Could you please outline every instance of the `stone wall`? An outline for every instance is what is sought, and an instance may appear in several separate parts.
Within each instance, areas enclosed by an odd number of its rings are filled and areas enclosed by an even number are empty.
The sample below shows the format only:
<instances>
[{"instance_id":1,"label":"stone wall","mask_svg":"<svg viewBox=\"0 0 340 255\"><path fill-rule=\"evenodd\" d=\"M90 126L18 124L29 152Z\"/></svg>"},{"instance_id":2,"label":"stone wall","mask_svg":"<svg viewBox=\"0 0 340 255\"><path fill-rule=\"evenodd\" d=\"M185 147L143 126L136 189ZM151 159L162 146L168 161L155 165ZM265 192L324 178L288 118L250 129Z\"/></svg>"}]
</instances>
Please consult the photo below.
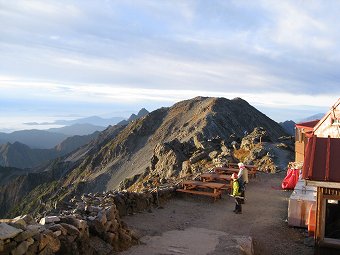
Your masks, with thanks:
<instances>
[{"instance_id":1,"label":"stone wall","mask_svg":"<svg viewBox=\"0 0 340 255\"><path fill-rule=\"evenodd\" d=\"M148 210L152 210L154 206L159 206L174 195L175 188L169 188L147 193L117 192L109 192L93 194L87 194L78 198L74 197L70 201L66 201L56 204L56 208L38 221L33 219L30 215L20 216L13 219L4 219L0 220L0 255L7 254L17 255L28 254L112 254L112 252L124 250L133 245L138 243L138 239L134 233L128 229L125 223L121 220L121 216L132 214Z\"/></svg>"}]
</instances>

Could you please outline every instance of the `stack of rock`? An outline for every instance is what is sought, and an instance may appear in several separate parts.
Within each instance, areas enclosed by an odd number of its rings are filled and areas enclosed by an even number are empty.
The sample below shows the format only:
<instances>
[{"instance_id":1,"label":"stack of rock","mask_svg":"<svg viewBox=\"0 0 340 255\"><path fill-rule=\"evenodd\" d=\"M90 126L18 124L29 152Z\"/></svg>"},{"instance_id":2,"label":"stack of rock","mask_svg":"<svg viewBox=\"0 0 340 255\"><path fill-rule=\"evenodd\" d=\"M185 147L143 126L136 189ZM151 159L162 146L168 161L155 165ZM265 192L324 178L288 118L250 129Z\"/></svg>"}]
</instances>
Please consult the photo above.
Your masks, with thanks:
<instances>
[{"instance_id":1,"label":"stack of rock","mask_svg":"<svg viewBox=\"0 0 340 255\"><path fill-rule=\"evenodd\" d=\"M115 205L101 209L99 208L91 212L85 210L83 215L47 216L42 218L39 223L34 222L30 216L19 217L12 220L4 220L0 225L0 254L11 254L15 255L28 254L110 254L114 251L124 250L133 244L137 243L137 239L120 219L118 211Z\"/></svg>"},{"instance_id":2,"label":"stack of rock","mask_svg":"<svg viewBox=\"0 0 340 255\"><path fill-rule=\"evenodd\" d=\"M81 197L73 197L69 202L62 201L58 203L56 209L58 209L52 213L56 213L64 215L78 214L82 214L85 212L90 216L95 216L96 213L106 207L110 206L114 204L118 210L120 217L149 210L155 205L158 206L165 201L171 198L175 193L176 187L174 186L172 187L160 188L151 192L146 192L140 193L124 191L109 191L101 193L97 193L93 194L91 193L82 195Z\"/></svg>"},{"instance_id":3,"label":"stack of rock","mask_svg":"<svg viewBox=\"0 0 340 255\"><path fill-rule=\"evenodd\" d=\"M47 228L41 225L36 223L30 215L24 215L26 216L21 216L14 219L10 219L1 220L0 227L0 254L10 254L14 255L31 254L53 254L59 251L61 247L60 241L57 235Z\"/></svg>"},{"instance_id":4,"label":"stack of rock","mask_svg":"<svg viewBox=\"0 0 340 255\"><path fill-rule=\"evenodd\" d=\"M126 249L132 245L138 243L138 239L134 233L130 231L120 217L126 215L135 213L151 209L153 205L159 205L160 202L170 198L174 192L174 189L165 189L150 193L116 192L111 191L102 193L90 194L85 194L78 198L74 197L69 202L58 203L54 211L47 213L49 216L42 217L38 223L29 215L22 216L12 219L4 219L0 220L0 254L10 254L14 255L29 254L112 254L112 252L118 251Z\"/></svg>"}]
</instances>

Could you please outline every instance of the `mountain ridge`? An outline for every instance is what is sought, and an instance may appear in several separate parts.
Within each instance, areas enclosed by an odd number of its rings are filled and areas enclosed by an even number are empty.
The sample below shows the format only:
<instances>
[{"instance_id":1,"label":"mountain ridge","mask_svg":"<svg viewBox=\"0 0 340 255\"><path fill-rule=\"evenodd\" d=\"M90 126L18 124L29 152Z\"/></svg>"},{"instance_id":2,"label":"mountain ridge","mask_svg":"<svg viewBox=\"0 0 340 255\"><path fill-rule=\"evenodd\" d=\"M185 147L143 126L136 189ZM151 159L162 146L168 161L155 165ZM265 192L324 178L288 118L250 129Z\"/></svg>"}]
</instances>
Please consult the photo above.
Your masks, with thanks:
<instances>
[{"instance_id":1,"label":"mountain ridge","mask_svg":"<svg viewBox=\"0 0 340 255\"><path fill-rule=\"evenodd\" d=\"M50 177L45 179L50 181L49 185L45 182L37 185L46 185L45 193L53 183L59 187L58 191L53 197L49 197L48 201L52 201L67 197L76 192L100 192L117 188L122 181L128 178L146 173L153 173L162 178L169 178L176 177L182 169L182 164L187 161L208 141L218 137L227 145L234 140L243 137L245 131L249 131L259 126L263 126L268 132L268 139L275 141L286 134L281 126L240 98L233 99L197 97L192 99L181 101L170 107L164 107L156 110L124 126L116 126L110 127L99 134L98 138L80 149L40 170ZM21 198L12 198L17 201L23 198L24 188L16 187L20 192ZM56 170L58 178L53 178L53 174L48 174ZM18 210L24 211L28 210L25 206L21 206ZM22 187L26 186L28 180L22 180ZM7 187L0 187L0 194L5 191ZM26 200L30 201L29 197L35 197L28 194ZM58 169L58 164L65 167ZM26 206L32 204L28 202Z\"/></svg>"}]
</instances>

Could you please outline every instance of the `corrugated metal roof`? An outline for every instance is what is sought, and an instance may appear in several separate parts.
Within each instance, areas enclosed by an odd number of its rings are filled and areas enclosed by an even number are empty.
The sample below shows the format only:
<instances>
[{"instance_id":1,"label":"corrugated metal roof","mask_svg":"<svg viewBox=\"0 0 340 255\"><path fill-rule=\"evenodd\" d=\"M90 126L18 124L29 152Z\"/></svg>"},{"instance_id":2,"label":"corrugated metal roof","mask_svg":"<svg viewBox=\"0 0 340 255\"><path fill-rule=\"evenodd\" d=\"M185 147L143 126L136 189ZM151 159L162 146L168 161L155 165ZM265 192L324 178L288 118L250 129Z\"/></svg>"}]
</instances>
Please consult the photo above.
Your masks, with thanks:
<instances>
[{"instance_id":1,"label":"corrugated metal roof","mask_svg":"<svg viewBox=\"0 0 340 255\"><path fill-rule=\"evenodd\" d=\"M321 138L314 136L309 139L306 149L303 170L303 178L316 181L323 181L340 182L340 138Z\"/></svg>"},{"instance_id":2,"label":"corrugated metal roof","mask_svg":"<svg viewBox=\"0 0 340 255\"><path fill-rule=\"evenodd\" d=\"M314 127L317 125L320 120L314 120L312 121L300 123L296 123L296 127L300 128L304 128L308 130L313 131Z\"/></svg>"}]
</instances>

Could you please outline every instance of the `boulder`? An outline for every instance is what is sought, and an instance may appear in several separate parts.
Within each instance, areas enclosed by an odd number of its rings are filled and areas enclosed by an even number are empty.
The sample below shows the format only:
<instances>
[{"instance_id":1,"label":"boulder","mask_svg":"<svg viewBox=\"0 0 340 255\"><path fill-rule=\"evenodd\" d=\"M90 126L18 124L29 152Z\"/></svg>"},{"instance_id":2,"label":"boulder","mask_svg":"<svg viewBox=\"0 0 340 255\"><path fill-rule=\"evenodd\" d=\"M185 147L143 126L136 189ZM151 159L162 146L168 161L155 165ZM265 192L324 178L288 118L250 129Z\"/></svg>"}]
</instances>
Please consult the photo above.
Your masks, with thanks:
<instances>
[{"instance_id":1,"label":"boulder","mask_svg":"<svg viewBox=\"0 0 340 255\"><path fill-rule=\"evenodd\" d=\"M98 237L96 236L94 236L90 238L89 241L90 246L95 250L96 254L106 255L108 254L112 254L113 248L112 246L104 241Z\"/></svg>"},{"instance_id":2,"label":"boulder","mask_svg":"<svg viewBox=\"0 0 340 255\"><path fill-rule=\"evenodd\" d=\"M24 241L19 244L16 248L11 251L11 254L14 255L21 255L26 254L29 247L31 245L35 242L34 241L32 238L30 238L26 241Z\"/></svg>"},{"instance_id":3,"label":"boulder","mask_svg":"<svg viewBox=\"0 0 340 255\"><path fill-rule=\"evenodd\" d=\"M67 230L68 235L80 236L78 235L80 235L80 231L75 227L69 224L65 223L60 223L60 224L63 228Z\"/></svg>"},{"instance_id":4,"label":"boulder","mask_svg":"<svg viewBox=\"0 0 340 255\"><path fill-rule=\"evenodd\" d=\"M60 231L62 235L67 235L67 231L64 227L59 224L54 224L56 225L49 226L49 230L51 230L53 232Z\"/></svg>"},{"instance_id":5,"label":"boulder","mask_svg":"<svg viewBox=\"0 0 340 255\"><path fill-rule=\"evenodd\" d=\"M41 251L45 249L47 247L53 252L57 252L60 248L60 244L61 246L59 239L54 235L52 231L46 230L41 234L41 238L39 244L39 251Z\"/></svg>"},{"instance_id":6,"label":"boulder","mask_svg":"<svg viewBox=\"0 0 340 255\"><path fill-rule=\"evenodd\" d=\"M194 164L208 157L208 156L207 152L203 151L200 152L196 153L189 159L189 160L191 164Z\"/></svg>"},{"instance_id":7,"label":"boulder","mask_svg":"<svg viewBox=\"0 0 340 255\"><path fill-rule=\"evenodd\" d=\"M105 210L101 211L100 211L97 216L97 218L101 223L103 226L104 226L107 221L107 219L106 215Z\"/></svg>"},{"instance_id":8,"label":"boulder","mask_svg":"<svg viewBox=\"0 0 340 255\"><path fill-rule=\"evenodd\" d=\"M112 221L116 219L119 214L119 213L115 204L113 204L110 208L106 209L106 215L108 220Z\"/></svg>"},{"instance_id":9,"label":"boulder","mask_svg":"<svg viewBox=\"0 0 340 255\"><path fill-rule=\"evenodd\" d=\"M39 233L39 229L29 228L19 234L13 239L17 242L18 242L18 243L30 238Z\"/></svg>"},{"instance_id":10,"label":"boulder","mask_svg":"<svg viewBox=\"0 0 340 255\"><path fill-rule=\"evenodd\" d=\"M43 217L40 221L39 223L42 225L44 225L50 223L59 222L60 220L61 219L57 216L45 216L47 217Z\"/></svg>"},{"instance_id":11,"label":"boulder","mask_svg":"<svg viewBox=\"0 0 340 255\"><path fill-rule=\"evenodd\" d=\"M27 225L31 225L36 224L36 223L31 215L27 214L29 215L22 215L17 217L13 219L14 221L17 220L24 220Z\"/></svg>"},{"instance_id":12,"label":"boulder","mask_svg":"<svg viewBox=\"0 0 340 255\"><path fill-rule=\"evenodd\" d=\"M241 149L248 150L248 151L252 149L253 148L255 144L257 144L261 142L266 142L270 141L270 139L266 130L262 127L256 127L253 131L253 132L243 138L240 147Z\"/></svg>"},{"instance_id":13,"label":"boulder","mask_svg":"<svg viewBox=\"0 0 340 255\"><path fill-rule=\"evenodd\" d=\"M3 243L2 252L0 254L10 254L11 251L17 247L17 242L13 241L11 241L7 240L10 242Z\"/></svg>"},{"instance_id":14,"label":"boulder","mask_svg":"<svg viewBox=\"0 0 340 255\"><path fill-rule=\"evenodd\" d=\"M209 158L212 160L216 158L217 158L217 157L219 153L218 151L213 151L209 153Z\"/></svg>"},{"instance_id":15,"label":"boulder","mask_svg":"<svg viewBox=\"0 0 340 255\"><path fill-rule=\"evenodd\" d=\"M3 240L15 237L16 236L20 233L24 231L21 229L16 228L11 226L6 223L0 223L0 240Z\"/></svg>"},{"instance_id":16,"label":"boulder","mask_svg":"<svg viewBox=\"0 0 340 255\"><path fill-rule=\"evenodd\" d=\"M26 255L33 255L38 254L38 252L39 242L37 242L33 240L34 241L33 244L30 245L26 253Z\"/></svg>"},{"instance_id":17,"label":"boulder","mask_svg":"<svg viewBox=\"0 0 340 255\"><path fill-rule=\"evenodd\" d=\"M267 154L267 150L262 146L257 145L251 149L248 155L244 160L244 163L247 164L255 164L253 163L257 160L260 160L262 158Z\"/></svg>"},{"instance_id":18,"label":"boulder","mask_svg":"<svg viewBox=\"0 0 340 255\"><path fill-rule=\"evenodd\" d=\"M78 229L86 229L87 227L87 222L85 220L77 219L76 216L72 215L68 215L70 216L61 217L60 222L62 223L66 223L74 226Z\"/></svg>"},{"instance_id":19,"label":"boulder","mask_svg":"<svg viewBox=\"0 0 340 255\"><path fill-rule=\"evenodd\" d=\"M182 178L186 176L191 174L192 173L190 161L188 160L187 160L183 162L182 165L182 169L179 175L180 178Z\"/></svg>"}]
</instances>

